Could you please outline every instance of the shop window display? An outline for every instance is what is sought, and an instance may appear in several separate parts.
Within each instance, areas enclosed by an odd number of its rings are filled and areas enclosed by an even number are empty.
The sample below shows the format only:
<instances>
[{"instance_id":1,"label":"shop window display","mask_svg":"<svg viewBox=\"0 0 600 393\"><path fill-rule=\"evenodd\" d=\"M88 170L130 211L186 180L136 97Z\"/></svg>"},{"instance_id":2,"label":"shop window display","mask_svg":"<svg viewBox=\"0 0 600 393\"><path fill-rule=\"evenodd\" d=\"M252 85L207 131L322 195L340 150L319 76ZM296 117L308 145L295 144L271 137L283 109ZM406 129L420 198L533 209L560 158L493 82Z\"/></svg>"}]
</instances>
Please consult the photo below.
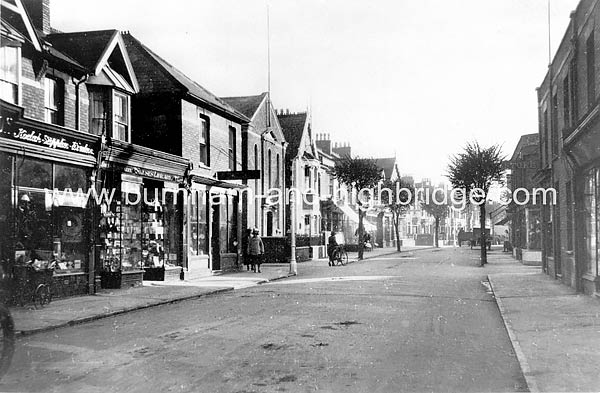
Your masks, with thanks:
<instances>
[{"instance_id":1,"label":"shop window display","mask_svg":"<svg viewBox=\"0 0 600 393\"><path fill-rule=\"evenodd\" d=\"M38 268L52 267L56 274L60 274L85 271L87 264L87 235L86 230L88 216L84 198L59 198L53 190L61 185L61 173L68 172L69 179L78 179L77 187L87 189L87 173L85 169L53 163L26 157L16 157L14 161L15 171L10 170L4 157L1 171L12 174L6 178L13 178L14 186L10 188L10 181L0 190L0 196L3 200L2 206L14 206L0 214L0 220L10 222L10 209L14 220L15 236L12 246L14 250L14 263L18 265L30 264Z\"/></svg>"},{"instance_id":2,"label":"shop window display","mask_svg":"<svg viewBox=\"0 0 600 393\"><path fill-rule=\"evenodd\" d=\"M583 211L585 226L585 235L584 235L586 255L586 271L591 274L597 275L598 251L598 216L600 212L600 208L598 205L598 198L600 186L598 181L599 173L597 169L592 169L585 175L584 182L584 191L583 202L584 211Z\"/></svg>"},{"instance_id":3,"label":"shop window display","mask_svg":"<svg viewBox=\"0 0 600 393\"><path fill-rule=\"evenodd\" d=\"M209 243L207 239L208 235L207 218L207 193L204 191L196 191L192 193L191 214L190 220L191 226L190 249L192 255L204 255L208 254L208 247Z\"/></svg>"}]
</instances>

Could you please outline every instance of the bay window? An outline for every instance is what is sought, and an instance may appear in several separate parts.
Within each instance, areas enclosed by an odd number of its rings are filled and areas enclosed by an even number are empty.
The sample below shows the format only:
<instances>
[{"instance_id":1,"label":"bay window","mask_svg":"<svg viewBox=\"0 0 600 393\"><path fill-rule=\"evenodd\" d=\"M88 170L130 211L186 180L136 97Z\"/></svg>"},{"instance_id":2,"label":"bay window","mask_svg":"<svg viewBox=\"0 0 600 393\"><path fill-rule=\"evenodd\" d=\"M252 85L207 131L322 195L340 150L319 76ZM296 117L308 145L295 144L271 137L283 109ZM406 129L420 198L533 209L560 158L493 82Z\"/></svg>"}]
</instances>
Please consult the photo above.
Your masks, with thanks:
<instances>
[{"instance_id":1,"label":"bay window","mask_svg":"<svg viewBox=\"0 0 600 393\"><path fill-rule=\"evenodd\" d=\"M18 104L20 64L20 48L11 46L2 46L0 49L0 98L6 101L14 104Z\"/></svg>"}]
</instances>

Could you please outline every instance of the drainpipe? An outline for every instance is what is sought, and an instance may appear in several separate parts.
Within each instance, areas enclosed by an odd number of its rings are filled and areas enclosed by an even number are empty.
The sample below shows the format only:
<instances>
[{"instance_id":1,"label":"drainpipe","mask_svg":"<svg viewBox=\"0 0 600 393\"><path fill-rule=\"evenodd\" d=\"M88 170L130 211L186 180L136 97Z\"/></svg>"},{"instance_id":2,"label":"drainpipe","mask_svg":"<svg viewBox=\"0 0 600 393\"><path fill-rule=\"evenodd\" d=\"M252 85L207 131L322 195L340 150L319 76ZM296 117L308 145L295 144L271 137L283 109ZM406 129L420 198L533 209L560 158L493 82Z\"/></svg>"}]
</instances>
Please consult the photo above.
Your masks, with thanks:
<instances>
[{"instance_id":1,"label":"drainpipe","mask_svg":"<svg viewBox=\"0 0 600 393\"><path fill-rule=\"evenodd\" d=\"M80 130L80 90L79 88L80 84L86 82L90 74L86 74L79 80L72 78L71 79L75 86L76 103L75 104L75 128L76 130Z\"/></svg>"}]
</instances>

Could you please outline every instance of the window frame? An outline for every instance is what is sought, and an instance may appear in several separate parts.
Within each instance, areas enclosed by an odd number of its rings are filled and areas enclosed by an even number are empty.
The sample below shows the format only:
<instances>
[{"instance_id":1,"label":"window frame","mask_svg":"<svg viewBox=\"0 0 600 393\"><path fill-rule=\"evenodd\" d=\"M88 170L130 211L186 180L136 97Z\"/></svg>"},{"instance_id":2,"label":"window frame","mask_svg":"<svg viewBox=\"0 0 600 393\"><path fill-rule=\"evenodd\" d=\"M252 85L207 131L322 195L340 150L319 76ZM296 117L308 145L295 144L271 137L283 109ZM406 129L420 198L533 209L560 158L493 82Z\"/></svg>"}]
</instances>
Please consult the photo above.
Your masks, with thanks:
<instances>
[{"instance_id":1,"label":"window frame","mask_svg":"<svg viewBox=\"0 0 600 393\"><path fill-rule=\"evenodd\" d=\"M210 167L210 120L207 116L199 115L200 127L198 141L199 145L199 155L198 157L200 165L207 167Z\"/></svg>"},{"instance_id":2,"label":"window frame","mask_svg":"<svg viewBox=\"0 0 600 393\"><path fill-rule=\"evenodd\" d=\"M228 154L229 168L231 171L235 171L237 166L236 158L237 150L236 146L237 142L237 129L232 126L227 127L229 131L228 135L229 137Z\"/></svg>"},{"instance_id":3,"label":"window frame","mask_svg":"<svg viewBox=\"0 0 600 393\"><path fill-rule=\"evenodd\" d=\"M51 124L64 126L64 83L62 79L49 76L44 76L44 114L45 122Z\"/></svg>"},{"instance_id":4,"label":"window frame","mask_svg":"<svg viewBox=\"0 0 600 393\"><path fill-rule=\"evenodd\" d=\"M9 101L17 105L21 105L22 99L21 79L22 67L21 47L13 45L2 45L0 48L0 52L2 52L2 56L0 58L5 60L10 57L4 54L5 48L10 48L15 50L16 56L16 62L15 66L16 70L15 81L8 80L4 74L0 66L0 86L6 85L10 85L14 87L13 100ZM7 97L4 96L3 92L4 88L0 88L0 98L7 101Z\"/></svg>"},{"instance_id":5,"label":"window frame","mask_svg":"<svg viewBox=\"0 0 600 393\"><path fill-rule=\"evenodd\" d=\"M112 96L112 139L123 141L129 143L131 140L131 101L130 96L122 92L113 89ZM126 123L125 123L116 119L119 117L123 117L117 114L117 98L124 98L125 106L125 115L127 118L125 119ZM126 127L125 132L125 140L120 138L119 137L118 126L124 126ZM119 108L123 110L123 107Z\"/></svg>"}]
</instances>

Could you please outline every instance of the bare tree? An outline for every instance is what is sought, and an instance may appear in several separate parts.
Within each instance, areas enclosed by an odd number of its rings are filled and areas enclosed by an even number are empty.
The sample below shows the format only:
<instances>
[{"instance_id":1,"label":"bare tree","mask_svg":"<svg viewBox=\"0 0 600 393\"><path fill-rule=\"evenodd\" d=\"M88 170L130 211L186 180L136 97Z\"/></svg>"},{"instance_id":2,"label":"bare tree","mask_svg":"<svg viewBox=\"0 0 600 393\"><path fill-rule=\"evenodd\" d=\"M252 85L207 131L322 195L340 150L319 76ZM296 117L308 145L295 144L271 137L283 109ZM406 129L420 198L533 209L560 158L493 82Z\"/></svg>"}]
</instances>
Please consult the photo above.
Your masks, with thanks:
<instances>
[{"instance_id":1,"label":"bare tree","mask_svg":"<svg viewBox=\"0 0 600 393\"><path fill-rule=\"evenodd\" d=\"M421 201L421 205L422 209L433 216L435 221L435 247L439 249L439 230L440 222L447 217L449 212L450 206L448 199L448 195L443 195L444 197L441 201L439 198L439 192L433 192L437 190L431 189L426 189L427 194L424 200Z\"/></svg>"},{"instance_id":2,"label":"bare tree","mask_svg":"<svg viewBox=\"0 0 600 393\"><path fill-rule=\"evenodd\" d=\"M363 158L346 156L337 161L334 168L333 175L343 184L349 188L353 188L360 193L361 190L366 189L373 191L375 187L381 179L381 170L377 165L375 160L370 158ZM359 220L358 235L358 260L363 259L364 245L363 239L364 237L364 230L363 221L365 214L365 203L361 200L360 195L357 200Z\"/></svg>"},{"instance_id":3,"label":"bare tree","mask_svg":"<svg viewBox=\"0 0 600 393\"><path fill-rule=\"evenodd\" d=\"M480 239L481 247L481 267L487 263L487 256L485 226L486 214L486 201L489 190L492 184L497 183L502 183L503 179L503 163L505 158L502 154L500 145L495 144L489 147L481 147L478 142L474 141L467 144L463 151L451 157L447 175L453 187L462 190L461 195L468 202L472 202L479 205L480 213L480 221L481 235Z\"/></svg>"},{"instance_id":4,"label":"bare tree","mask_svg":"<svg viewBox=\"0 0 600 393\"><path fill-rule=\"evenodd\" d=\"M399 179L395 181L385 180L381 185L381 190L388 189L393 192L381 192L381 202L392 214L392 218L395 234L397 251L401 253L401 245L399 231L400 220L406 213L410 206L414 204L415 196L414 186Z\"/></svg>"}]
</instances>

